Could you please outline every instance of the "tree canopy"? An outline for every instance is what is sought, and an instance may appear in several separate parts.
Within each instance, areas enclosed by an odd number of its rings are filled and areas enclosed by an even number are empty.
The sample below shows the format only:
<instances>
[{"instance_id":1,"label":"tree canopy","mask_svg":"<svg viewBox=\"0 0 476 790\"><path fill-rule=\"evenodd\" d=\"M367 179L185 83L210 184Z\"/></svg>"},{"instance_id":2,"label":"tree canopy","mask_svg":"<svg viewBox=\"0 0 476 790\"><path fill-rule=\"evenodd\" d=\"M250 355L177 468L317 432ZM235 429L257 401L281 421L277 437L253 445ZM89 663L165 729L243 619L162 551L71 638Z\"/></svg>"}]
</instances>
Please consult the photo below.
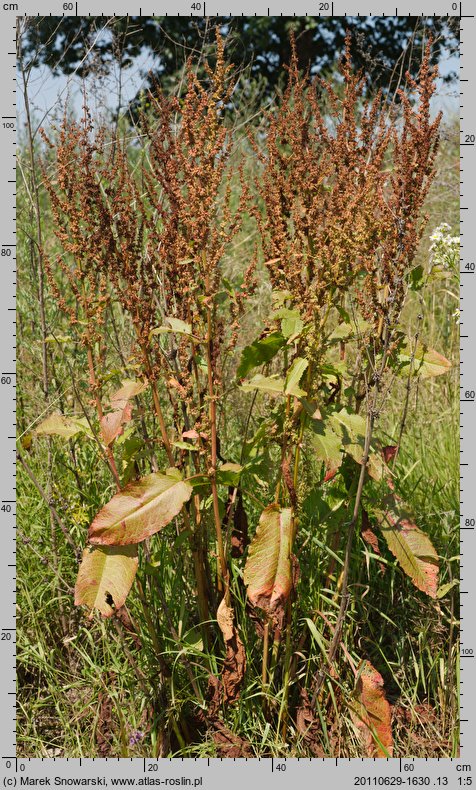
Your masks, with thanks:
<instances>
[{"instance_id":1,"label":"tree canopy","mask_svg":"<svg viewBox=\"0 0 476 790\"><path fill-rule=\"evenodd\" d=\"M214 29L218 25L227 38L228 57L239 69L246 69L247 78L259 80L261 97L271 97L279 83L283 64L289 63L290 53L290 31L295 33L299 66L314 73L329 73L342 52L346 31L352 32L352 55L356 68L362 68L374 87L393 92L407 69L413 77L418 70L423 45L431 33L434 39L433 58L437 63L443 51L456 51L459 43L459 20L455 17L291 17L277 16L208 18L204 17L83 17L32 18L25 31L23 45L24 54L32 64L45 64L55 73L86 75L107 70L113 61L125 68L131 67L139 55L147 54L151 56L152 69L145 79L149 87L155 80L169 85L175 81L189 55L208 54L214 43ZM449 72L443 79L450 80L456 76Z\"/></svg>"}]
</instances>

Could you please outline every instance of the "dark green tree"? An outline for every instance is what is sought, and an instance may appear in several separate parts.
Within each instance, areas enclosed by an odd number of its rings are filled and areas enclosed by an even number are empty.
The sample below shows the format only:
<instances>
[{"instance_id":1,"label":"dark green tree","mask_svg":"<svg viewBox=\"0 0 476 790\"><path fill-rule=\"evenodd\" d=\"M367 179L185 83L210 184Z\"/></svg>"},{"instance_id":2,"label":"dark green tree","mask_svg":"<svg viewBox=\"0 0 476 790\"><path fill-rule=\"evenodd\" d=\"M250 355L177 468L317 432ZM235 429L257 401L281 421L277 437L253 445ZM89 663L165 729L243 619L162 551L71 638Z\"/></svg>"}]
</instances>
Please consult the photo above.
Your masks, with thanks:
<instances>
[{"instance_id":1,"label":"dark green tree","mask_svg":"<svg viewBox=\"0 0 476 790\"><path fill-rule=\"evenodd\" d=\"M415 75L421 59L422 45L431 32L434 38L433 59L438 62L442 52L457 51L459 43L459 20L455 17L280 17L148 17L83 17L47 17L31 20L25 31L23 46L24 54L35 64L47 64L53 72L83 76L94 71L106 70L113 60L124 68L131 67L136 57L145 52L153 56L153 67L147 78L151 85L155 79L169 84L175 80L187 56L199 52L206 56L214 41L214 28L217 24L228 37L228 56L250 79L259 78L261 99L271 96L279 83L283 64L290 62L290 30L295 32L299 66L324 75L334 66L342 50L346 31L352 31L352 54L355 65L363 69L375 88L382 87L392 93L406 70ZM456 76L451 73L444 76L448 81Z\"/></svg>"}]
</instances>

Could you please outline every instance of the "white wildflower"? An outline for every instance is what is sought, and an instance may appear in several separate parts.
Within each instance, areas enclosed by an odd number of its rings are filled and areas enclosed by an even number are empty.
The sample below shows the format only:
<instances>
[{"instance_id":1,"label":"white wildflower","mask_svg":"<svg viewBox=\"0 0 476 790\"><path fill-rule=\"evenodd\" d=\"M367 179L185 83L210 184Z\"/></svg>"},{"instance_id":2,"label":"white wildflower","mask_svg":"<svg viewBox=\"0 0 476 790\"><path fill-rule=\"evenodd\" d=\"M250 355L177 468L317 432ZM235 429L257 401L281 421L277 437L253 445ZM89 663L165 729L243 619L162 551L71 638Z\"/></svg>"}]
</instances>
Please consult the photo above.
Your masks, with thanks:
<instances>
[{"instance_id":1,"label":"white wildflower","mask_svg":"<svg viewBox=\"0 0 476 790\"><path fill-rule=\"evenodd\" d=\"M455 276L459 270L460 237L455 235L451 235L451 226L447 223L441 223L432 233L429 237L431 244L429 248L430 257L429 264L429 273L447 271Z\"/></svg>"}]
</instances>

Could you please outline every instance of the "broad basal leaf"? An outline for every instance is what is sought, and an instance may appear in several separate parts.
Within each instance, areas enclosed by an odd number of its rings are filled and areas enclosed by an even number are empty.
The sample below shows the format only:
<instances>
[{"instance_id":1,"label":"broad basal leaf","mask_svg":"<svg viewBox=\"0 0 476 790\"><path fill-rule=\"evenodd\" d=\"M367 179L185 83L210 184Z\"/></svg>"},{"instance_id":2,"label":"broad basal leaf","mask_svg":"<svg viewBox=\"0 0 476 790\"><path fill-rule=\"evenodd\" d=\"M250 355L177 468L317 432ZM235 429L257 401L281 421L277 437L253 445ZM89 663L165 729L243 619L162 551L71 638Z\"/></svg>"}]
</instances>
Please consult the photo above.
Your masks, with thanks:
<instances>
[{"instance_id":1,"label":"broad basal leaf","mask_svg":"<svg viewBox=\"0 0 476 790\"><path fill-rule=\"evenodd\" d=\"M391 757L393 753L393 742L391 724L391 709L385 695L383 678L380 674L369 662L365 661L358 677L355 691L356 695L355 710L351 711L352 720L357 727L364 747L366 756L371 757Z\"/></svg>"},{"instance_id":2,"label":"broad basal leaf","mask_svg":"<svg viewBox=\"0 0 476 790\"><path fill-rule=\"evenodd\" d=\"M135 577L138 567L138 552L137 545L121 547L114 546L96 547L87 547L84 552L75 587L75 605L87 605L91 610L98 609L104 617L109 617L124 604Z\"/></svg>"},{"instance_id":3,"label":"broad basal leaf","mask_svg":"<svg viewBox=\"0 0 476 790\"><path fill-rule=\"evenodd\" d=\"M131 399L145 390L148 384L136 381L129 380L124 382L122 386L110 399L110 404L111 412L104 415L101 421L101 433L105 444L109 445L122 433L124 424L130 420L132 416L132 408Z\"/></svg>"},{"instance_id":4,"label":"broad basal leaf","mask_svg":"<svg viewBox=\"0 0 476 790\"><path fill-rule=\"evenodd\" d=\"M90 432L89 425L86 418L70 417L63 415L59 412L54 412L37 425L35 429L32 431L32 435L38 436L47 435L54 435L69 439L79 433Z\"/></svg>"},{"instance_id":5,"label":"broad basal leaf","mask_svg":"<svg viewBox=\"0 0 476 790\"><path fill-rule=\"evenodd\" d=\"M398 359L400 363L399 370L399 375L408 376L410 369L413 376L417 376L423 379L434 377L444 374L451 368L451 362L442 355L434 350L428 348L422 343L418 341L412 363L412 353L414 346L410 341L406 341L400 350Z\"/></svg>"},{"instance_id":6,"label":"broad basal leaf","mask_svg":"<svg viewBox=\"0 0 476 790\"><path fill-rule=\"evenodd\" d=\"M244 581L248 588L248 597L252 604L261 608L269 615L273 616L279 624L282 620L284 613L284 605L292 589L291 543L293 526L292 512L290 508L281 509L278 504L272 504L265 509L261 515L256 532L250 546L244 572Z\"/></svg>"},{"instance_id":7,"label":"broad basal leaf","mask_svg":"<svg viewBox=\"0 0 476 790\"><path fill-rule=\"evenodd\" d=\"M388 496L385 505L385 510L374 512L378 519L382 533L390 550L397 560L404 571L411 579L416 587L433 598L437 598L438 582L438 556L428 536L415 525L396 496Z\"/></svg>"},{"instance_id":8,"label":"broad basal leaf","mask_svg":"<svg viewBox=\"0 0 476 790\"><path fill-rule=\"evenodd\" d=\"M273 332L266 336L256 340L250 345L244 348L242 353L240 363L237 372L237 376L239 379L243 378L254 368L271 360L286 343L285 338L281 332Z\"/></svg>"},{"instance_id":9,"label":"broad basal leaf","mask_svg":"<svg viewBox=\"0 0 476 790\"><path fill-rule=\"evenodd\" d=\"M91 543L102 545L125 545L138 543L156 533L170 522L180 511L184 503L190 499L192 488L189 483L181 479L177 470L170 470L166 474L154 473L127 485L123 490L114 495L96 516L89 529L89 539Z\"/></svg>"}]
</instances>

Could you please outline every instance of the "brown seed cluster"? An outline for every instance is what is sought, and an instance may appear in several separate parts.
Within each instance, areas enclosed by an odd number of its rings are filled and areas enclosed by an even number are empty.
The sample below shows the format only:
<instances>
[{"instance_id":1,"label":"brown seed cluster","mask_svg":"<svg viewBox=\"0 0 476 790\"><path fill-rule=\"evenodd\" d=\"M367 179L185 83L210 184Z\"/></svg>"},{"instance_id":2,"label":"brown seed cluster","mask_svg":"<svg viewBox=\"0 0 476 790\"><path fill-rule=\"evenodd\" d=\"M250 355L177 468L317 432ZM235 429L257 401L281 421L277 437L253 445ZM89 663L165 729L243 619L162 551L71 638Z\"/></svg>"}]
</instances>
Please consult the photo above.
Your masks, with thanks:
<instances>
[{"instance_id":1,"label":"brown seed cluster","mask_svg":"<svg viewBox=\"0 0 476 790\"><path fill-rule=\"evenodd\" d=\"M372 103L364 98L365 85L363 79L352 71L349 35L340 67L342 86L341 94L324 80L300 76L294 45L286 91L277 110L269 114L269 130L264 148L255 147L262 169L257 181L257 189L264 205L264 212L255 210L269 273L274 288L291 292L294 304L306 318L319 323L324 309L357 283L357 297L365 317L377 325L391 298L395 312L401 304L404 290L404 276L414 257L421 229L419 215L433 174L440 118L430 123L429 102L434 90L435 71L430 67L430 43L426 50L417 83L408 78L408 89L400 92L404 113L401 131L391 111L386 112L379 93ZM415 111L408 96L408 90L419 93L419 105Z\"/></svg>"},{"instance_id":2,"label":"brown seed cluster","mask_svg":"<svg viewBox=\"0 0 476 790\"><path fill-rule=\"evenodd\" d=\"M430 101L436 89L435 82L438 70L430 65L431 45L430 41L426 48L417 80L413 80L410 75L406 74L407 88L399 91L403 112L403 119L400 125L393 123L389 149L386 177L377 194L376 214L380 222L380 242L373 266L368 267L360 302L364 316L372 320L379 313L387 323L394 323L399 315L405 296L405 278L414 259L426 220L421 213L429 189L435 173L435 160L439 143L439 128L442 116L441 111L432 122L430 116ZM419 99L414 106L409 98L411 94Z\"/></svg>"},{"instance_id":3,"label":"brown seed cluster","mask_svg":"<svg viewBox=\"0 0 476 790\"><path fill-rule=\"evenodd\" d=\"M229 165L232 140L224 118L234 86L230 65L225 62L224 41L217 32L215 68L205 65L206 78L199 81L191 59L186 66L184 97L166 96L156 85L141 114L139 142L128 147L124 140L109 138L104 130L95 131L85 102L83 120L79 123L65 116L54 143L42 135L54 153L54 162L43 170L44 182L50 196L57 237L63 252L50 261L45 252L46 268L51 288L61 308L68 313L72 323L84 322L84 342L90 347L101 335L106 307L115 299L131 318L137 341L136 357L149 380L164 378L178 431L196 423L199 429L206 428L206 411L203 407L207 381L195 360L209 348L214 385L219 385L219 357L225 340L236 343L236 321L251 288L253 265L249 266L242 286L231 296L224 311L218 307L217 293L223 290L221 264L226 248L239 230L250 197L240 167L236 173ZM187 337L151 334L153 329L164 325L167 318L178 318L190 325L195 344ZM63 295L65 276L69 295Z\"/></svg>"},{"instance_id":4,"label":"brown seed cluster","mask_svg":"<svg viewBox=\"0 0 476 790\"><path fill-rule=\"evenodd\" d=\"M215 69L205 64L207 79L206 85L198 79L190 61L187 68L184 99L165 95L158 89L151 95L150 110L142 113L142 127L147 140L150 168L143 171L144 182L153 222L149 222L147 250L151 259L156 256L161 285L162 303L165 314L178 317L191 325L194 335L204 338L208 333L208 313L211 312L213 328L212 355L214 378L218 378L218 357L224 337L225 319L229 322L230 318L219 313L216 304L216 296L222 286L221 261L228 246L239 230L249 201L249 192L240 171L236 176L229 167L231 148L231 134L225 123L225 112L234 88L230 65L225 62L224 41L217 32ZM251 286L252 274L251 268L245 276L243 285L228 305L232 321L236 319ZM190 394L192 387L189 352L183 340L178 349L181 366L181 383ZM239 181L240 194L237 204L232 211L233 191Z\"/></svg>"},{"instance_id":5,"label":"brown seed cluster","mask_svg":"<svg viewBox=\"0 0 476 790\"><path fill-rule=\"evenodd\" d=\"M433 176L440 118L430 120L430 101L435 88L435 71L430 65L430 43L426 49L417 81L407 76L407 88L400 91L403 118L399 121L379 93L372 102L365 98L365 81L352 70L349 35L340 67L340 84L335 88L327 81L300 75L294 43L286 90L276 108L268 114L265 141L252 141L259 167L255 185L262 205L253 204L242 170L231 161L232 134L224 117L234 88L230 65L226 63L223 38L217 33L215 67L205 65L206 77L200 81L190 60L186 66L184 96L167 96L156 86L140 116L140 146L108 137L103 129L95 134L87 106L80 123L65 117L54 144L44 138L54 151L54 165L43 170L62 253L44 262L53 293L73 324L80 324L84 344L91 349L101 338L106 312L115 299L131 319L136 339L136 357L149 380L164 379L177 430L207 430L206 394L220 386L220 358L225 342L235 343L239 315L253 285L254 260L246 269L243 285L220 307L216 296L223 290L222 261L228 246L240 228L244 211L251 210L255 216L273 289L287 292L305 320L315 327L307 341L317 347L323 316L348 293L354 293L362 314L381 334L384 323L394 323L404 300L406 275L413 260L422 231L421 210ZM150 334L172 316L190 325L192 336ZM208 381L196 360L208 357L213 381ZM417 94L416 108L409 95Z\"/></svg>"},{"instance_id":6,"label":"brown seed cluster","mask_svg":"<svg viewBox=\"0 0 476 790\"><path fill-rule=\"evenodd\" d=\"M56 159L52 175L43 165L43 180L50 196L55 232L63 252L55 257L53 262L43 250L46 271L52 291L62 309L69 314L71 325L81 324L85 328L81 334L83 341L92 343L99 338L100 329L104 321L104 312L109 299L107 281L102 266L108 244L104 236L104 229L110 218L104 215L95 157L102 143L102 133L92 140L92 121L89 113L85 107L82 123L64 121L58 133L57 141L53 144L41 130L42 136L50 148L55 151Z\"/></svg>"}]
</instances>

